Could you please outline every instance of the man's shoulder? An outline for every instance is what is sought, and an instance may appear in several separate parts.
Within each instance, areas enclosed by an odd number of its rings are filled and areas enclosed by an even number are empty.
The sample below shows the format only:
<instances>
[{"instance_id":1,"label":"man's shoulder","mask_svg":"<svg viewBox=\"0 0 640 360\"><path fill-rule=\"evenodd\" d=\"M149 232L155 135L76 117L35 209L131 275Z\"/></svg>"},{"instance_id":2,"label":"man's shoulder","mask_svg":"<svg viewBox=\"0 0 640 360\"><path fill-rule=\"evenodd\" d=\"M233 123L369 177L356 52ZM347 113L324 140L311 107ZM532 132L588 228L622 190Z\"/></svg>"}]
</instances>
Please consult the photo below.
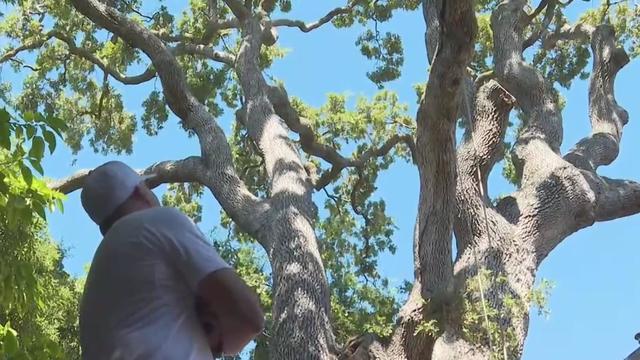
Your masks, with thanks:
<instances>
[{"instance_id":1,"label":"man's shoulder","mask_svg":"<svg viewBox=\"0 0 640 360\"><path fill-rule=\"evenodd\" d=\"M141 215L146 221L151 221L157 224L163 224L169 227L180 226L190 226L193 224L188 216L187 216L179 210L175 208L171 207L157 207L155 208L149 209L143 212Z\"/></svg>"}]
</instances>

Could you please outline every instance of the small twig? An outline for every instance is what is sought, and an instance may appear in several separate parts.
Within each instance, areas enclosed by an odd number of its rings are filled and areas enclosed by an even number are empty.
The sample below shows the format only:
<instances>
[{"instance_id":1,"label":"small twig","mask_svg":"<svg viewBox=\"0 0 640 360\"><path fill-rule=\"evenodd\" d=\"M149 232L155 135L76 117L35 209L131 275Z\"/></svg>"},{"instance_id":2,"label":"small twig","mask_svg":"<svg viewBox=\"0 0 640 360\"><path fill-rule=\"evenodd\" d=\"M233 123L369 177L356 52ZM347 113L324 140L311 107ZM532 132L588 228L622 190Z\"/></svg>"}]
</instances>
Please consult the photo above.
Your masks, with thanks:
<instances>
[{"instance_id":1,"label":"small twig","mask_svg":"<svg viewBox=\"0 0 640 360\"><path fill-rule=\"evenodd\" d=\"M35 72L38 72L40 69L31 65L27 64L25 64L22 60L13 58L10 58L9 61L14 63L18 64L24 68L30 69L31 70Z\"/></svg>"},{"instance_id":2,"label":"small twig","mask_svg":"<svg viewBox=\"0 0 640 360\"><path fill-rule=\"evenodd\" d=\"M124 3L126 4L130 11L138 15L144 19L148 22L150 22L154 20L152 16L149 16L142 13L137 9L130 3L125 1Z\"/></svg>"},{"instance_id":3,"label":"small twig","mask_svg":"<svg viewBox=\"0 0 640 360\"><path fill-rule=\"evenodd\" d=\"M336 205L336 207L338 211L338 213L341 213L340 205L341 199L338 197L329 193L326 187L323 187L322 189L327 197L333 201Z\"/></svg>"},{"instance_id":4,"label":"small twig","mask_svg":"<svg viewBox=\"0 0 640 360\"><path fill-rule=\"evenodd\" d=\"M102 114L103 106L105 95L109 92L108 83L109 74L105 71L103 77L103 83L97 111L96 119L99 123L102 119Z\"/></svg>"}]
</instances>

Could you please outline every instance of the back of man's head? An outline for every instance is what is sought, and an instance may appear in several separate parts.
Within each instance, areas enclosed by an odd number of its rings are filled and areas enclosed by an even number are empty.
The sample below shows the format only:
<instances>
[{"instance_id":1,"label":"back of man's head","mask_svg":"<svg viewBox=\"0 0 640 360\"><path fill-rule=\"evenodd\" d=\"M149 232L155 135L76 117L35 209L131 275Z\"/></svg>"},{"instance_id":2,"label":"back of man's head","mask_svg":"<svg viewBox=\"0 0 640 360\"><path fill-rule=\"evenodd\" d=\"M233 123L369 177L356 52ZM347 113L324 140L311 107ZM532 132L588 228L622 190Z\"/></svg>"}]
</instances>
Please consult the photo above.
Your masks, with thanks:
<instances>
[{"instance_id":1,"label":"back of man's head","mask_svg":"<svg viewBox=\"0 0 640 360\"><path fill-rule=\"evenodd\" d=\"M112 223L129 212L139 209L141 206L132 207L126 205L133 200L141 204L147 203L147 207L158 206L151 197L155 198L144 184L145 180L154 175L148 175L142 176L124 163L117 161L110 161L91 171L85 180L81 196L81 200L83 207L91 219L100 227L104 235Z\"/></svg>"}]
</instances>

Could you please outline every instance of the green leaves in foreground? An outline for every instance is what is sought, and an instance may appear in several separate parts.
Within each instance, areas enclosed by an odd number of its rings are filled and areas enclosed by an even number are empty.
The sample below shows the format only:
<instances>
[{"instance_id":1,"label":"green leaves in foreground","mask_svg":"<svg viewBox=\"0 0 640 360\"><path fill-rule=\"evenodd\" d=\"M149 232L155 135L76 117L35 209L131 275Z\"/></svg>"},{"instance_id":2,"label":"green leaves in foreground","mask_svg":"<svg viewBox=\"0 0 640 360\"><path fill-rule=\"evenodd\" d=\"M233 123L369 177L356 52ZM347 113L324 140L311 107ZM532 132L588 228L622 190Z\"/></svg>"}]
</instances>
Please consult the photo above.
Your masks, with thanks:
<instances>
[{"instance_id":1,"label":"green leaves in foreground","mask_svg":"<svg viewBox=\"0 0 640 360\"><path fill-rule=\"evenodd\" d=\"M45 174L41 164L47 152L53 153L57 144L57 138L65 128L64 123L59 119L51 117L45 117L40 114L25 113L21 119L13 115L5 109L0 109L0 163L0 206L6 209L7 222L9 226L15 226L22 221L29 223L33 214L46 219L45 208L62 207L62 195L50 190L43 181L37 180L35 176Z\"/></svg>"},{"instance_id":2,"label":"green leaves in foreground","mask_svg":"<svg viewBox=\"0 0 640 360\"><path fill-rule=\"evenodd\" d=\"M0 136L2 144L0 151L0 251L2 257L0 264L0 359L33 359L70 360L79 359L79 352L77 328L77 307L80 291L75 281L62 268L63 251L47 236L45 222L46 216L45 209L61 208L63 195L49 189L39 176L43 173L41 162L48 152L54 152L58 135L65 127L60 120L26 112L20 119L4 109L0 109Z\"/></svg>"}]
</instances>

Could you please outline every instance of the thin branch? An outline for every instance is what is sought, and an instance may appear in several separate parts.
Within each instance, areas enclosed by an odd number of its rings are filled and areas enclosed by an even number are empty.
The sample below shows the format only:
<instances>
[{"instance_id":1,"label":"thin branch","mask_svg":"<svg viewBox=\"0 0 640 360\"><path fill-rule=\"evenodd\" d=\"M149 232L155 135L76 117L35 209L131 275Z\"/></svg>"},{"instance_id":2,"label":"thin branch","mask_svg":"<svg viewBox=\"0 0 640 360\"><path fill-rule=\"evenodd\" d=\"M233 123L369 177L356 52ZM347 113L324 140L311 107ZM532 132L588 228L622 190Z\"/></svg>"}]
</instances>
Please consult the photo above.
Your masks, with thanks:
<instances>
[{"instance_id":1,"label":"thin branch","mask_svg":"<svg viewBox=\"0 0 640 360\"><path fill-rule=\"evenodd\" d=\"M324 16L318 20L314 22L310 23L306 23L303 21L298 20L282 19L272 20L272 26L277 27L283 26L286 27L298 27L301 31L306 33L314 30L320 27L333 20L337 16L350 13L354 9L354 4L343 7L339 7L334 9L330 11Z\"/></svg>"},{"instance_id":2,"label":"thin branch","mask_svg":"<svg viewBox=\"0 0 640 360\"><path fill-rule=\"evenodd\" d=\"M475 87L478 89L488 81L493 79L497 76L496 75L494 70L489 70L487 71L482 73L477 76L475 80Z\"/></svg>"},{"instance_id":3,"label":"thin branch","mask_svg":"<svg viewBox=\"0 0 640 360\"><path fill-rule=\"evenodd\" d=\"M43 35L45 36L42 39L29 44L20 46L14 49L7 51L0 59L0 63L10 60L23 51L36 49L41 47L50 39L55 38L67 44L68 49L71 54L78 56L92 63L111 76L116 80L126 85L134 85L146 82L154 78L156 75L154 68L150 67L141 74L136 76L125 76L115 69L108 65L89 50L83 48L77 47L74 40L57 30L53 30Z\"/></svg>"},{"instance_id":4,"label":"thin branch","mask_svg":"<svg viewBox=\"0 0 640 360\"><path fill-rule=\"evenodd\" d=\"M371 245L370 243L371 237L368 231L371 225L371 220L369 216L361 209L358 203L358 193L360 189L364 184L364 172L361 167L357 169L358 177L355 183L351 192L350 201L353 212L363 218L364 224L363 236L364 240L363 252L364 252L363 258L366 260L370 255L371 249ZM368 278L363 274L367 282Z\"/></svg>"},{"instance_id":5,"label":"thin branch","mask_svg":"<svg viewBox=\"0 0 640 360\"><path fill-rule=\"evenodd\" d=\"M51 31L53 36L67 44L69 52L90 62L97 66L103 71L107 73L116 80L125 85L135 85L143 83L155 78L156 74L155 70L151 66L141 74L136 76L126 76L121 74L120 72L108 65L89 50L83 48L77 47L74 40L62 33L56 30Z\"/></svg>"},{"instance_id":6,"label":"thin branch","mask_svg":"<svg viewBox=\"0 0 640 360\"><path fill-rule=\"evenodd\" d=\"M3 55L0 58L0 63L3 63L13 58L23 51L33 50L39 48L43 46L45 42L52 38L54 36L51 32L46 34L45 34L43 38L39 40L33 42L29 44L22 45L13 49L9 50Z\"/></svg>"},{"instance_id":7,"label":"thin branch","mask_svg":"<svg viewBox=\"0 0 640 360\"><path fill-rule=\"evenodd\" d=\"M29 69L35 72L38 72L40 69L31 65L24 63L22 60L18 59L11 58L8 60L19 65L23 67L24 68Z\"/></svg>"},{"instance_id":8,"label":"thin branch","mask_svg":"<svg viewBox=\"0 0 640 360\"><path fill-rule=\"evenodd\" d=\"M109 87L108 78L109 76L107 72L104 72L103 78L103 82L100 96L99 101L96 118L96 121L101 121L102 119L102 115L103 105L105 97L109 91Z\"/></svg>"},{"instance_id":9,"label":"thin branch","mask_svg":"<svg viewBox=\"0 0 640 360\"><path fill-rule=\"evenodd\" d=\"M136 8L130 3L126 1L123 1L129 9L129 10L138 15L142 18L149 22L153 21L153 17L144 14Z\"/></svg>"}]
</instances>

